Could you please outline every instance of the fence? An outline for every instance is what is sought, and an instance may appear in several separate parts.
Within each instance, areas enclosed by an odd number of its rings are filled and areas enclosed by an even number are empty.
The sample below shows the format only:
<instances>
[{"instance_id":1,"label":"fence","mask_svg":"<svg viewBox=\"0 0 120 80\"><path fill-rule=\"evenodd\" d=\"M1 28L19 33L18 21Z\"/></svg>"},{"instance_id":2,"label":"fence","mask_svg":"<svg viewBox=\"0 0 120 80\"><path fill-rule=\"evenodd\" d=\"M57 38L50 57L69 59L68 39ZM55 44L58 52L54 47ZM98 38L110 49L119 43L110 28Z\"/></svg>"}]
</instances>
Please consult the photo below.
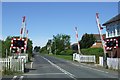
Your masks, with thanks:
<instances>
[{"instance_id":1,"label":"fence","mask_svg":"<svg viewBox=\"0 0 120 80\"><path fill-rule=\"evenodd\" d=\"M73 62L75 60L79 62L91 62L96 63L95 55L80 55L76 53L74 53L73 56Z\"/></svg>"},{"instance_id":2,"label":"fence","mask_svg":"<svg viewBox=\"0 0 120 80\"><path fill-rule=\"evenodd\" d=\"M107 64L108 68L117 69L118 69L120 64L119 65L120 59L120 58L107 58ZM102 66L103 66L103 57L99 57L99 65Z\"/></svg>"},{"instance_id":3,"label":"fence","mask_svg":"<svg viewBox=\"0 0 120 80\"><path fill-rule=\"evenodd\" d=\"M17 59L5 58L1 58L0 61L0 66L3 72L3 70L8 70L15 71L24 72L24 59Z\"/></svg>"}]
</instances>

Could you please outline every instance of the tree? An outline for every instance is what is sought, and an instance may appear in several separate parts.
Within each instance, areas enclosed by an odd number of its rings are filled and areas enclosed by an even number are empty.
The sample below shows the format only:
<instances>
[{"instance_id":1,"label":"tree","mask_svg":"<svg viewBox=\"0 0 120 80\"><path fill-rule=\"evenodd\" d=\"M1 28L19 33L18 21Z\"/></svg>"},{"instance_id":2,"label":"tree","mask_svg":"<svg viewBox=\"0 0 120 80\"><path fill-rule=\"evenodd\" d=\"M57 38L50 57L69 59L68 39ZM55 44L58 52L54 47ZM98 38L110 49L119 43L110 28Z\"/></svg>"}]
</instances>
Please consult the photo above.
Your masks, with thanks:
<instances>
[{"instance_id":1,"label":"tree","mask_svg":"<svg viewBox=\"0 0 120 80\"><path fill-rule=\"evenodd\" d=\"M35 46L34 49L35 52L39 52L40 50L40 46Z\"/></svg>"},{"instance_id":2,"label":"tree","mask_svg":"<svg viewBox=\"0 0 120 80\"><path fill-rule=\"evenodd\" d=\"M81 42L80 40L80 44L81 48L88 48L92 46L95 42L96 39L95 38L93 35L94 34L89 34L85 33L82 37Z\"/></svg>"},{"instance_id":3,"label":"tree","mask_svg":"<svg viewBox=\"0 0 120 80\"><path fill-rule=\"evenodd\" d=\"M61 34L59 34L55 35L57 36L53 35L53 42L52 47L52 51L55 51L53 53L61 54L60 53L60 52L66 50L64 49L69 49L70 47L70 36L69 35Z\"/></svg>"},{"instance_id":4,"label":"tree","mask_svg":"<svg viewBox=\"0 0 120 80\"><path fill-rule=\"evenodd\" d=\"M1 51L2 55L1 53L2 57L5 57L6 53L6 49L7 49L7 53L9 53L6 55L10 56L11 55L10 52L11 40L12 37L8 36L5 40L6 41L2 41L1 39L0 44Z\"/></svg>"},{"instance_id":5,"label":"tree","mask_svg":"<svg viewBox=\"0 0 120 80\"><path fill-rule=\"evenodd\" d=\"M47 51L50 51L54 54L59 54L64 53L64 51L70 49L70 36L69 35L61 34L56 34L58 35L53 35L53 39L52 40L48 40L47 44L43 47L41 48L40 53L50 53ZM47 50L50 46L51 50ZM69 50L69 51L70 51L71 50Z\"/></svg>"},{"instance_id":6,"label":"tree","mask_svg":"<svg viewBox=\"0 0 120 80\"><path fill-rule=\"evenodd\" d=\"M33 44L32 41L33 40L28 39L27 47L27 51L29 58L29 60L32 56L33 45L31 44Z\"/></svg>"},{"instance_id":7,"label":"tree","mask_svg":"<svg viewBox=\"0 0 120 80\"><path fill-rule=\"evenodd\" d=\"M47 48L45 45L44 48L43 46L40 50L40 54L41 53L47 54L48 53Z\"/></svg>"},{"instance_id":8,"label":"tree","mask_svg":"<svg viewBox=\"0 0 120 80\"><path fill-rule=\"evenodd\" d=\"M53 41L49 39L46 46L47 46L47 49L50 54L51 52L52 42Z\"/></svg>"},{"instance_id":9,"label":"tree","mask_svg":"<svg viewBox=\"0 0 120 80\"><path fill-rule=\"evenodd\" d=\"M2 40L0 40L0 57L2 57Z\"/></svg>"}]
</instances>

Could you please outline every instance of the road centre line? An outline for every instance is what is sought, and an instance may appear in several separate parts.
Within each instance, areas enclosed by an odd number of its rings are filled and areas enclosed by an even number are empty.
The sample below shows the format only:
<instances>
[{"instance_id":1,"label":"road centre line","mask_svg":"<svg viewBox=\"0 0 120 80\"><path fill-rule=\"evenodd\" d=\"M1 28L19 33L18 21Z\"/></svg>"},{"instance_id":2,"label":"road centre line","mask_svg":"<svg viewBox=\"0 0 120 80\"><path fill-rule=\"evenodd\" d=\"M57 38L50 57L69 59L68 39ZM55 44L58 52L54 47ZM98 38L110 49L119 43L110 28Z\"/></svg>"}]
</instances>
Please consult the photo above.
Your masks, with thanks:
<instances>
[{"instance_id":1,"label":"road centre line","mask_svg":"<svg viewBox=\"0 0 120 80\"><path fill-rule=\"evenodd\" d=\"M53 63L49 60L46 58L42 56L41 57L50 63L50 64L58 69L69 76L70 77L74 79L75 80L77 80L75 76L75 75L72 74L65 70Z\"/></svg>"}]
</instances>

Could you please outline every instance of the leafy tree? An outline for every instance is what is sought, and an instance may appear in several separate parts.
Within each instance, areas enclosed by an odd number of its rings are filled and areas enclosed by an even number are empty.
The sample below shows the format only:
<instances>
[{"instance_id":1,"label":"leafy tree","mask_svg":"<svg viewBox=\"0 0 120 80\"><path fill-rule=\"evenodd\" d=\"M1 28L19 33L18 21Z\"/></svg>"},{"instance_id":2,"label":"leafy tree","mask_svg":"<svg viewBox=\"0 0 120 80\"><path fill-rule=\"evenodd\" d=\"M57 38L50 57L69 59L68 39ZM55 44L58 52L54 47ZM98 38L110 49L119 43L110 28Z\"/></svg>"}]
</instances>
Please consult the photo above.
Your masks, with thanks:
<instances>
[{"instance_id":1,"label":"leafy tree","mask_svg":"<svg viewBox=\"0 0 120 80\"><path fill-rule=\"evenodd\" d=\"M2 57L2 40L0 40L0 57Z\"/></svg>"},{"instance_id":2,"label":"leafy tree","mask_svg":"<svg viewBox=\"0 0 120 80\"><path fill-rule=\"evenodd\" d=\"M32 55L32 52L33 48L32 43L33 45L32 40L28 39L27 48L27 52L30 59Z\"/></svg>"},{"instance_id":3,"label":"leafy tree","mask_svg":"<svg viewBox=\"0 0 120 80\"><path fill-rule=\"evenodd\" d=\"M69 35L61 34L56 34L58 35L53 35L53 39L52 40L48 40L47 44L45 45L47 46L42 47L40 51L40 53L48 53L49 50L46 49L49 47L51 47L51 52L54 54L63 54L65 50L71 49L70 48L70 36ZM69 50L69 52L73 52L71 51Z\"/></svg>"},{"instance_id":4,"label":"leafy tree","mask_svg":"<svg viewBox=\"0 0 120 80\"><path fill-rule=\"evenodd\" d=\"M34 51L39 52L40 50L40 46L35 46L34 49Z\"/></svg>"},{"instance_id":5,"label":"leafy tree","mask_svg":"<svg viewBox=\"0 0 120 80\"><path fill-rule=\"evenodd\" d=\"M94 34L89 34L85 33L82 37L81 42L80 40L80 44L81 48L88 48L92 46L95 42L96 39L95 38L93 35Z\"/></svg>"},{"instance_id":6,"label":"leafy tree","mask_svg":"<svg viewBox=\"0 0 120 80\"><path fill-rule=\"evenodd\" d=\"M47 48L47 46L45 46L40 49L40 53L48 54L46 53L48 53Z\"/></svg>"},{"instance_id":7,"label":"leafy tree","mask_svg":"<svg viewBox=\"0 0 120 80\"><path fill-rule=\"evenodd\" d=\"M6 48L7 50L8 55L7 53L8 56L11 55L10 52L11 38L13 38L9 36L4 40L6 41L2 41L1 39L0 44L1 51L2 55L1 53L2 57L5 57L6 52Z\"/></svg>"},{"instance_id":8,"label":"leafy tree","mask_svg":"<svg viewBox=\"0 0 120 80\"><path fill-rule=\"evenodd\" d=\"M49 39L46 46L47 46L47 49L50 54L51 52L52 42L53 41Z\"/></svg>"},{"instance_id":9,"label":"leafy tree","mask_svg":"<svg viewBox=\"0 0 120 80\"><path fill-rule=\"evenodd\" d=\"M60 54L60 52L66 50L64 49L69 49L70 47L70 36L69 35L65 35L64 33L64 35L60 34L57 34L55 37L53 34L53 42L52 47L52 51L54 51L54 53Z\"/></svg>"}]
</instances>

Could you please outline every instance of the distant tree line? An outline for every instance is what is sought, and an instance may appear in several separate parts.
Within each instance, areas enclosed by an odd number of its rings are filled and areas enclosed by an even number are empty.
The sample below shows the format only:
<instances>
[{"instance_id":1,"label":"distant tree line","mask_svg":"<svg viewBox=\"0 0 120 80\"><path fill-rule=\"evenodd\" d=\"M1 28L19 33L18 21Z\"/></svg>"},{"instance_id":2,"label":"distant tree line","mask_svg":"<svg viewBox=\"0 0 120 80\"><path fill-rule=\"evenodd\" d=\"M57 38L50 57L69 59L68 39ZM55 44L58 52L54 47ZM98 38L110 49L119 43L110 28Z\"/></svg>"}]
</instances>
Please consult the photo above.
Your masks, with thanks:
<instances>
[{"instance_id":1,"label":"distant tree line","mask_svg":"<svg viewBox=\"0 0 120 80\"><path fill-rule=\"evenodd\" d=\"M40 46L35 46L34 49L35 52L39 52L40 50Z\"/></svg>"},{"instance_id":2,"label":"distant tree line","mask_svg":"<svg viewBox=\"0 0 120 80\"><path fill-rule=\"evenodd\" d=\"M58 35L53 35L53 39L49 39L46 45L40 49L40 53L47 53L60 54L58 55L64 54L62 55L67 54L73 54L75 52L79 53L78 52L78 47L77 43L73 45L70 44L70 35L62 34L56 34ZM94 44L96 40L93 34L89 34L85 33L82 37L80 41L79 40L80 47L81 49L85 49L89 48Z\"/></svg>"}]
</instances>

